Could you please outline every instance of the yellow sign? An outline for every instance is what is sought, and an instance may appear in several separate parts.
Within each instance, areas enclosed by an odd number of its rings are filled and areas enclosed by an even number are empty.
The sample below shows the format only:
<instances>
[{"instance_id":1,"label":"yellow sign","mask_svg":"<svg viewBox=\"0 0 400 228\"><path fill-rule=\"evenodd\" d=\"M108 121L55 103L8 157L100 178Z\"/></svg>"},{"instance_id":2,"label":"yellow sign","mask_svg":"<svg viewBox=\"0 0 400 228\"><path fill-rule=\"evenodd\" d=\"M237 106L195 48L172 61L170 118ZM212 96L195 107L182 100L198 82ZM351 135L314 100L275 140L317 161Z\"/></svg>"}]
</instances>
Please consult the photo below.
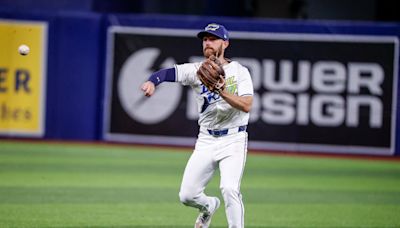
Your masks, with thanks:
<instances>
[{"instance_id":1,"label":"yellow sign","mask_svg":"<svg viewBox=\"0 0 400 228\"><path fill-rule=\"evenodd\" d=\"M46 61L47 63L47 22L42 22L0 20L0 135L15 136L31 136L40 137L44 135L45 112ZM29 47L29 52L25 55L19 54L19 47L24 44Z\"/></svg>"}]
</instances>

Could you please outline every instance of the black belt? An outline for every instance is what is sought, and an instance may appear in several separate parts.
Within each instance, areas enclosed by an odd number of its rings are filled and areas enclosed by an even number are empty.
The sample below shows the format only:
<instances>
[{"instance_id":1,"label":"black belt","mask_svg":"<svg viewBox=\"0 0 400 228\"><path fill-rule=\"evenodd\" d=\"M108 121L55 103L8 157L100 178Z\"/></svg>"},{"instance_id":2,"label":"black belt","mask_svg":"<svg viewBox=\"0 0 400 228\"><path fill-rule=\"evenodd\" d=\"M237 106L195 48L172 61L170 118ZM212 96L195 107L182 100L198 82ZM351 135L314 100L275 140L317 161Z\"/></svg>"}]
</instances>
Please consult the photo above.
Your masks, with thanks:
<instances>
[{"instance_id":1,"label":"black belt","mask_svg":"<svg viewBox=\"0 0 400 228\"><path fill-rule=\"evenodd\" d=\"M213 136L218 137L228 135L228 133L235 133L239 132L246 131L247 127L246 125L242 125L244 126L235 127L237 128L225 129L217 130L207 129L208 133Z\"/></svg>"}]
</instances>

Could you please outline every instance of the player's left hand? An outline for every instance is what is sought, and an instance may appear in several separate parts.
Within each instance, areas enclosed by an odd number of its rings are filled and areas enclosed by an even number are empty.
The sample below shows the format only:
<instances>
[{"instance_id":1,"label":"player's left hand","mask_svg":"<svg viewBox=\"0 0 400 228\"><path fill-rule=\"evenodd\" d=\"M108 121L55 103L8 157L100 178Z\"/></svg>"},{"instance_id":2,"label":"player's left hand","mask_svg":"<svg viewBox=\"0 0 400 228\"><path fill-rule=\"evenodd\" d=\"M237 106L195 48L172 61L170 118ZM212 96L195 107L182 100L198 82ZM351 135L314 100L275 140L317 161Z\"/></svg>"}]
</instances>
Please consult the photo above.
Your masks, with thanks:
<instances>
[{"instance_id":1,"label":"player's left hand","mask_svg":"<svg viewBox=\"0 0 400 228\"><path fill-rule=\"evenodd\" d=\"M214 56L211 56L203 62L199 68L197 72L197 76L199 79L203 84L205 86L211 91L215 92L219 92L225 88L225 73L222 66L221 62Z\"/></svg>"},{"instance_id":2,"label":"player's left hand","mask_svg":"<svg viewBox=\"0 0 400 228\"><path fill-rule=\"evenodd\" d=\"M141 89L143 91L145 96L149 97L153 95L155 91L155 87L154 83L150 81L146 81L146 82L142 84Z\"/></svg>"}]
</instances>

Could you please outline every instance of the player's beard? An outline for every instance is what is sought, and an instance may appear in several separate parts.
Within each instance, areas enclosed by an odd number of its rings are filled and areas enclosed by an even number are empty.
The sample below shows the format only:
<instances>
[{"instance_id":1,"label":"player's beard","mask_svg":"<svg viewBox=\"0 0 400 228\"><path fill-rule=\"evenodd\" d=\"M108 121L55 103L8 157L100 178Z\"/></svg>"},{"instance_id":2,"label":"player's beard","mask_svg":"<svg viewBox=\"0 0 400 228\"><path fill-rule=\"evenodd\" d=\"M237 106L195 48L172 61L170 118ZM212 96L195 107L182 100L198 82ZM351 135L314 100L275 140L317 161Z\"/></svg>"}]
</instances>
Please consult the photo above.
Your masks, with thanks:
<instances>
[{"instance_id":1,"label":"player's beard","mask_svg":"<svg viewBox=\"0 0 400 228\"><path fill-rule=\"evenodd\" d=\"M220 55L221 57L222 51L222 46L223 48L222 43L219 48L218 46L218 50L214 50L214 49L210 47L206 47L203 51L203 54L205 58L208 58L213 55L217 57L217 59Z\"/></svg>"}]
</instances>

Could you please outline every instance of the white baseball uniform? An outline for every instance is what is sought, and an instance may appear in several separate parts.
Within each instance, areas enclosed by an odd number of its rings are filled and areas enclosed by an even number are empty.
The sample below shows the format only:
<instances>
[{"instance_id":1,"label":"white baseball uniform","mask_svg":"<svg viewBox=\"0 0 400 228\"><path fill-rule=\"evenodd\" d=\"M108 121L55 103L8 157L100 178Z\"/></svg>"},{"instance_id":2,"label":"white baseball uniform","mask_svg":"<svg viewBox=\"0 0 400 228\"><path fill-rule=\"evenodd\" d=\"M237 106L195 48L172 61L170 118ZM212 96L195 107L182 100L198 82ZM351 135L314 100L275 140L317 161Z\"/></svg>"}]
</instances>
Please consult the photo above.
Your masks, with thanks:
<instances>
[{"instance_id":1,"label":"white baseball uniform","mask_svg":"<svg viewBox=\"0 0 400 228\"><path fill-rule=\"evenodd\" d=\"M247 135L246 128L249 118L249 114L234 108L223 99L219 94L208 91L206 87L202 85L196 74L198 68L202 64L200 63L188 63L179 65L175 65L176 75L176 80L184 85L189 85L195 90L199 113L199 122L200 129L194 150L189 160L185 169L179 195L182 202L186 205L198 208L203 211L210 203L211 197L205 196L204 191L206 186L211 179L215 171L219 166L221 178L220 187L225 203L225 207L228 223L230 228L240 228L244 227L244 209L240 189L240 184L246 160L247 146ZM248 70L237 62L233 61L223 66L226 77L226 89L231 93L241 96L253 96L253 84Z\"/></svg>"}]
</instances>

